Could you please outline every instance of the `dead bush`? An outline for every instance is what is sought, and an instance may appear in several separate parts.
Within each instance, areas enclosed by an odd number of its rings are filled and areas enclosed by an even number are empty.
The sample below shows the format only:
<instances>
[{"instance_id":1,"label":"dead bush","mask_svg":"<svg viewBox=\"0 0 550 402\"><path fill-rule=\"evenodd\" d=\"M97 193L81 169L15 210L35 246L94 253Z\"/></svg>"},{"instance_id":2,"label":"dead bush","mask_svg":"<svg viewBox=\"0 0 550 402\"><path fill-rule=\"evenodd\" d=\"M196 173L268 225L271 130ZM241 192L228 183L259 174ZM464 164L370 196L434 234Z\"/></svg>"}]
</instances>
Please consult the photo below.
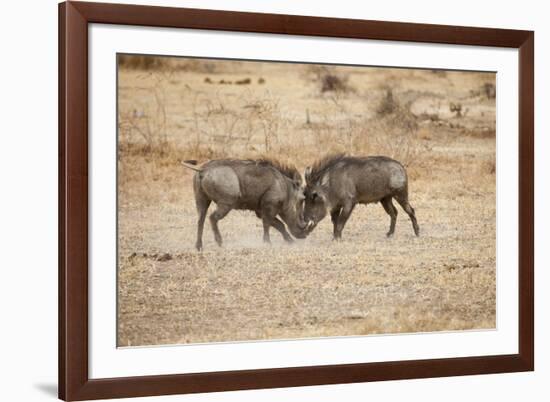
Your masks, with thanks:
<instances>
[{"instance_id":1,"label":"dead bush","mask_svg":"<svg viewBox=\"0 0 550 402\"><path fill-rule=\"evenodd\" d=\"M246 85L251 84L251 79L249 78L243 78L245 79L235 81L235 84L238 85Z\"/></svg>"},{"instance_id":2,"label":"dead bush","mask_svg":"<svg viewBox=\"0 0 550 402\"><path fill-rule=\"evenodd\" d=\"M430 70L432 74L433 74L440 77L445 77L447 76L447 72L446 70L438 69L434 69Z\"/></svg>"},{"instance_id":3,"label":"dead bush","mask_svg":"<svg viewBox=\"0 0 550 402\"><path fill-rule=\"evenodd\" d=\"M333 66L315 65L309 65L307 69L307 75L313 77L312 80L319 86L319 92L323 94L327 92L342 93L354 92L353 88L349 84L349 77Z\"/></svg>"},{"instance_id":4,"label":"dead bush","mask_svg":"<svg viewBox=\"0 0 550 402\"><path fill-rule=\"evenodd\" d=\"M170 74L157 72L150 75L154 83L147 90L153 102L141 105L137 105L130 111L120 113L118 123L120 144L131 143L140 144L144 152L155 152L162 149L167 146L168 140L167 126L166 99L166 84L170 79Z\"/></svg>"},{"instance_id":5,"label":"dead bush","mask_svg":"<svg viewBox=\"0 0 550 402\"><path fill-rule=\"evenodd\" d=\"M139 55L125 54L118 56L118 67L120 68L145 71L181 71L214 74L219 72L219 65L209 60L151 55Z\"/></svg>"},{"instance_id":6,"label":"dead bush","mask_svg":"<svg viewBox=\"0 0 550 402\"><path fill-rule=\"evenodd\" d=\"M451 113L455 113L455 117L459 118L463 117L462 110L462 105L463 104L459 103L450 102L449 107L449 109Z\"/></svg>"},{"instance_id":7,"label":"dead bush","mask_svg":"<svg viewBox=\"0 0 550 402\"><path fill-rule=\"evenodd\" d=\"M490 99L495 99L496 97L496 88L494 84L489 82L488 82L483 85L483 91L487 98Z\"/></svg>"},{"instance_id":8,"label":"dead bush","mask_svg":"<svg viewBox=\"0 0 550 402\"><path fill-rule=\"evenodd\" d=\"M347 82L347 78L332 74L327 74L322 76L321 81L321 93L328 92L348 92L349 88Z\"/></svg>"},{"instance_id":9,"label":"dead bush","mask_svg":"<svg viewBox=\"0 0 550 402\"><path fill-rule=\"evenodd\" d=\"M376 109L376 113L380 116L385 116L394 113L400 106L398 102L394 99L393 92L392 88L385 88L385 95L380 102Z\"/></svg>"},{"instance_id":10,"label":"dead bush","mask_svg":"<svg viewBox=\"0 0 550 402\"><path fill-rule=\"evenodd\" d=\"M247 91L237 99L227 97L220 93L213 97L206 97L200 93L196 93L193 105L193 117L195 132L195 141L194 148L198 150L205 143L215 144L227 151L231 145L247 150L252 148L258 142L262 144L262 152L271 152L279 142L279 128L285 121L281 116L278 98L272 97L269 93L262 97L253 97L251 93Z\"/></svg>"},{"instance_id":11,"label":"dead bush","mask_svg":"<svg viewBox=\"0 0 550 402\"><path fill-rule=\"evenodd\" d=\"M417 140L418 125L415 116L405 107L396 102L391 94L391 112L387 110L382 114L375 113L373 117L368 118L364 116L354 115L349 108L349 103L343 102L336 102L330 98L326 98L327 105L331 105L331 112L321 116L317 115L314 119L315 123L306 124L305 127L313 134L315 147L312 151L322 154L344 152L357 155L383 155L391 157L410 167L415 161L421 150ZM387 95L381 102L388 102ZM381 107L378 103L370 107ZM312 155L313 159L318 155Z\"/></svg>"},{"instance_id":12,"label":"dead bush","mask_svg":"<svg viewBox=\"0 0 550 402\"><path fill-rule=\"evenodd\" d=\"M411 131L415 131L418 127L417 118L410 110L410 103L402 104L396 97L392 88L386 86L385 90L385 94L379 102L377 106L375 107L377 119L382 120L394 127L401 127L404 129Z\"/></svg>"},{"instance_id":13,"label":"dead bush","mask_svg":"<svg viewBox=\"0 0 550 402\"><path fill-rule=\"evenodd\" d=\"M482 173L483 174L487 174L494 175L496 172L496 161L493 159L488 161L483 162L481 169Z\"/></svg>"},{"instance_id":14,"label":"dead bush","mask_svg":"<svg viewBox=\"0 0 550 402\"><path fill-rule=\"evenodd\" d=\"M394 119L381 119L373 124L373 128L377 130L374 134L371 130L372 139L379 154L391 157L401 162L404 166L409 167L413 165L419 155L420 149L417 143L416 134L416 128L412 126L405 120L402 121Z\"/></svg>"},{"instance_id":15,"label":"dead bush","mask_svg":"<svg viewBox=\"0 0 550 402\"><path fill-rule=\"evenodd\" d=\"M164 69L169 66L168 59L163 57L143 55L118 55L118 68L124 68L138 70L143 70L147 71L152 70Z\"/></svg>"}]
</instances>

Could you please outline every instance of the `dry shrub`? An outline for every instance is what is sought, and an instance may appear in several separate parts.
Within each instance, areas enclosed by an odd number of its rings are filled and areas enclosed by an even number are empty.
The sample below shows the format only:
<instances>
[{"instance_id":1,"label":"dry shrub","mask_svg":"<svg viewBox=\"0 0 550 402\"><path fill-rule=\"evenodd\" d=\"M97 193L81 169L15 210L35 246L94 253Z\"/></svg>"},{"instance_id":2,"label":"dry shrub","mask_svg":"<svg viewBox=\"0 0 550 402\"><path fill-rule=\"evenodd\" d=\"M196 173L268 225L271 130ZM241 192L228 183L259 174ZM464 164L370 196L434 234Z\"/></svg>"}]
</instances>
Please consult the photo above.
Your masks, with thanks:
<instances>
[{"instance_id":1,"label":"dry shrub","mask_svg":"<svg viewBox=\"0 0 550 402\"><path fill-rule=\"evenodd\" d=\"M210 74L219 72L219 65L212 61L201 59L184 58L150 55L127 55L118 55L118 64L119 68L146 71L180 71L206 73L210 73Z\"/></svg>"},{"instance_id":2,"label":"dry shrub","mask_svg":"<svg viewBox=\"0 0 550 402\"><path fill-rule=\"evenodd\" d=\"M433 74L440 77L447 77L447 72L446 70L438 69L434 69L430 70L432 74Z\"/></svg>"},{"instance_id":3,"label":"dry shrub","mask_svg":"<svg viewBox=\"0 0 550 402\"><path fill-rule=\"evenodd\" d=\"M366 144L362 146L368 150L370 155L375 154L387 156L397 160L407 167L414 165L420 154L421 149L417 141L417 127L411 124L406 116L399 115L388 118L376 119L370 121L367 129L363 137Z\"/></svg>"},{"instance_id":4,"label":"dry shrub","mask_svg":"<svg viewBox=\"0 0 550 402\"><path fill-rule=\"evenodd\" d=\"M165 83L170 80L170 75L162 73L150 74L154 84L146 89L150 98L155 102L148 103L139 108L135 107L130 111L120 112L118 124L119 130L119 144L136 143L140 144L144 151L151 151L161 149L168 145L167 123Z\"/></svg>"},{"instance_id":5,"label":"dry shrub","mask_svg":"<svg viewBox=\"0 0 550 402\"><path fill-rule=\"evenodd\" d=\"M251 84L251 79L249 78L245 78L240 80L235 81L235 84L238 85L247 85Z\"/></svg>"},{"instance_id":6,"label":"dry shrub","mask_svg":"<svg viewBox=\"0 0 550 402\"><path fill-rule=\"evenodd\" d=\"M137 170L132 164L145 163L157 169L164 166L179 166L179 161L190 158L202 161L210 159L229 157L255 157L261 154L269 154L276 155L281 149L279 131L286 121L281 115L279 100L267 92L263 96L258 96L249 91L245 91L236 99L233 93L217 92L215 96L188 88L185 96L194 98L191 111L186 111L193 125L188 128L190 141L173 141L173 136L168 133L168 127L178 127L176 115L168 115L166 111L167 97L171 80L171 71L156 71L147 76L154 83L146 87L140 87L132 98L138 100L136 103L119 111L119 161L123 161L123 167ZM139 99L148 99L148 102L137 103Z\"/></svg>"},{"instance_id":7,"label":"dry shrub","mask_svg":"<svg viewBox=\"0 0 550 402\"><path fill-rule=\"evenodd\" d=\"M312 155L308 155L313 160L325 154L351 153L358 149L357 139L361 137L361 129L359 125L352 120L346 121L339 121L330 117L325 119L324 123L316 125L311 131L314 137L313 144L315 146L309 149L313 151Z\"/></svg>"},{"instance_id":8,"label":"dry shrub","mask_svg":"<svg viewBox=\"0 0 550 402\"><path fill-rule=\"evenodd\" d=\"M471 89L470 88L469 93L471 97L476 97L485 96L485 97L490 100L496 98L496 87L494 83L492 82L485 82L480 86L476 89Z\"/></svg>"},{"instance_id":9,"label":"dry shrub","mask_svg":"<svg viewBox=\"0 0 550 402\"><path fill-rule=\"evenodd\" d=\"M327 113L322 120L322 123L307 126L314 136L313 159L323 154L343 152L360 155L384 155L394 158L407 166L411 166L420 154L421 148L417 139L418 126L416 118L406 106L402 106L393 96L393 92L390 88L378 103L370 106L377 112L371 118L361 117L352 118L353 114L348 108L346 103L334 98L327 99L327 104L330 100L333 104L331 113Z\"/></svg>"},{"instance_id":10,"label":"dry shrub","mask_svg":"<svg viewBox=\"0 0 550 402\"><path fill-rule=\"evenodd\" d=\"M248 150L252 148L255 143L262 142L262 152L271 152L279 141L279 130L284 121L280 114L279 100L268 93L262 98L252 96L251 92L246 92L237 99L226 97L219 93L214 97L207 97L197 92L193 105L193 117L195 132L195 138L194 147L197 152L207 144L216 144L224 152L230 152L232 147L236 146L240 149Z\"/></svg>"},{"instance_id":11,"label":"dry shrub","mask_svg":"<svg viewBox=\"0 0 550 402\"><path fill-rule=\"evenodd\" d=\"M377 114L382 117L393 113L397 110L400 106L396 100L394 99L393 92L392 88L385 88L385 96L380 102L376 110Z\"/></svg>"},{"instance_id":12,"label":"dry shrub","mask_svg":"<svg viewBox=\"0 0 550 402\"><path fill-rule=\"evenodd\" d=\"M283 158L301 167L328 153L344 152L359 155L385 155L399 161L409 168L427 173L430 167L427 151L434 137L431 130L420 139L418 119L410 110L410 102L404 102L405 96L391 87L367 94L342 95L336 92L317 98L326 104L305 111L305 122L298 126L295 118L286 115L279 100L268 91L260 93L244 87L237 95L232 88L223 88L214 93L188 88L183 96L193 100L185 111L186 125L180 125L181 117L166 116L164 89L164 82L170 82L168 73L156 74L158 82L152 86L147 110L142 115L127 107L120 115L120 153L147 159L158 158L160 166L179 165L179 160L190 159L205 160L225 157L254 158L262 155ZM183 139L177 142L172 134L167 134L166 126L185 130L185 135L178 135Z\"/></svg>"},{"instance_id":13,"label":"dry shrub","mask_svg":"<svg viewBox=\"0 0 550 402\"><path fill-rule=\"evenodd\" d=\"M178 71L193 72L202 73L215 74L220 72L220 65L212 61L201 59L180 59L176 58L172 60L171 65L173 69Z\"/></svg>"},{"instance_id":14,"label":"dry shrub","mask_svg":"<svg viewBox=\"0 0 550 402\"><path fill-rule=\"evenodd\" d=\"M313 76L313 81L317 83L320 93L332 92L343 93L354 92L354 89L349 84L349 77L346 75L338 71L335 67L320 65L309 65L307 70L308 75Z\"/></svg>"},{"instance_id":15,"label":"dry shrub","mask_svg":"<svg viewBox=\"0 0 550 402\"><path fill-rule=\"evenodd\" d=\"M405 103L398 100L393 94L393 90L390 88L386 88L386 95L380 102L376 109L379 118L388 118L398 124L410 129L417 129L417 119L410 109L413 99Z\"/></svg>"},{"instance_id":16,"label":"dry shrub","mask_svg":"<svg viewBox=\"0 0 550 402\"><path fill-rule=\"evenodd\" d=\"M384 88L385 94L380 100L378 104L375 108L376 112L376 117L369 120L368 125L369 128L368 133L371 142L379 153L394 158L407 166L411 165L419 154L419 149L417 142L418 125L416 116L410 110L410 103L403 105L394 94L394 90L389 87Z\"/></svg>"},{"instance_id":17,"label":"dry shrub","mask_svg":"<svg viewBox=\"0 0 550 402\"><path fill-rule=\"evenodd\" d=\"M347 82L347 78L336 75L331 74L327 74L322 76L321 81L321 93L328 92L348 92L349 88Z\"/></svg>"},{"instance_id":18,"label":"dry shrub","mask_svg":"<svg viewBox=\"0 0 550 402\"><path fill-rule=\"evenodd\" d=\"M482 167L481 170L483 174L489 174L493 175L496 174L496 162L493 157L493 159L491 160L489 160L482 163Z\"/></svg>"},{"instance_id":19,"label":"dry shrub","mask_svg":"<svg viewBox=\"0 0 550 402\"><path fill-rule=\"evenodd\" d=\"M495 138L496 136L496 131L494 127L480 127L478 128L463 131L465 136L476 138Z\"/></svg>"},{"instance_id":20,"label":"dry shrub","mask_svg":"<svg viewBox=\"0 0 550 402\"><path fill-rule=\"evenodd\" d=\"M155 56L141 55L118 55L118 67L122 68L138 70L143 70L147 71L152 70L165 69L168 65L168 58Z\"/></svg>"},{"instance_id":21,"label":"dry shrub","mask_svg":"<svg viewBox=\"0 0 550 402\"><path fill-rule=\"evenodd\" d=\"M224 156L223 152L199 141L192 147L182 145L169 138L168 128L171 122L166 110L167 101L167 94L166 89L171 80L171 72L157 71L148 76L153 80L153 84L145 89L148 93L142 97L153 101L137 105L129 111L120 111L118 123L119 132L118 151L119 162L127 167L134 163L153 163L157 167L178 165L181 160L188 158L210 159Z\"/></svg>"},{"instance_id":22,"label":"dry shrub","mask_svg":"<svg viewBox=\"0 0 550 402\"><path fill-rule=\"evenodd\" d=\"M462 108L463 108L461 103L458 103L450 102L449 107L449 109L451 113L455 113L455 117L458 118L464 117L463 116L462 112Z\"/></svg>"},{"instance_id":23,"label":"dry shrub","mask_svg":"<svg viewBox=\"0 0 550 402\"><path fill-rule=\"evenodd\" d=\"M176 164L183 159L186 153L184 149L177 148L173 143L169 142L168 143L162 144L149 145L138 143L121 143L118 148L119 162L122 163L129 160L140 159L146 162L153 162L158 163L159 166L166 166Z\"/></svg>"},{"instance_id":24,"label":"dry shrub","mask_svg":"<svg viewBox=\"0 0 550 402\"><path fill-rule=\"evenodd\" d=\"M332 153L357 153L358 149L358 141L362 135L365 126L365 122L363 118L354 118L350 108L352 101L335 93L329 96L321 98L325 105L320 109L325 112L311 115L309 109L306 112L306 124L303 126L307 131L308 144L299 150L303 156L298 156L298 160L303 160L304 156L311 162L322 155Z\"/></svg>"},{"instance_id":25,"label":"dry shrub","mask_svg":"<svg viewBox=\"0 0 550 402\"><path fill-rule=\"evenodd\" d=\"M490 99L495 99L496 97L496 88L494 84L495 83L488 82L483 84L483 91L487 98Z\"/></svg>"},{"instance_id":26,"label":"dry shrub","mask_svg":"<svg viewBox=\"0 0 550 402\"><path fill-rule=\"evenodd\" d=\"M136 99L145 98L153 101L136 105L128 110L119 112L119 157L126 155L134 157L142 157L148 160L157 158L160 164L178 164L180 159L188 157L203 159L230 156L233 151L232 146L238 144L247 148L255 134L263 133L264 152L269 152L272 144L278 140L278 126L280 122L278 115L278 101L271 97L255 100L246 95L236 102L224 98L218 93L215 98L205 96L201 93L188 88L185 96L194 96L195 100L192 114L194 140L186 144L182 144L169 139L168 127L175 126L171 120L178 116L168 116L166 111L167 99L167 90L171 81L171 72L157 71L147 76L154 81L152 85L146 87L147 94L133 97Z\"/></svg>"}]
</instances>

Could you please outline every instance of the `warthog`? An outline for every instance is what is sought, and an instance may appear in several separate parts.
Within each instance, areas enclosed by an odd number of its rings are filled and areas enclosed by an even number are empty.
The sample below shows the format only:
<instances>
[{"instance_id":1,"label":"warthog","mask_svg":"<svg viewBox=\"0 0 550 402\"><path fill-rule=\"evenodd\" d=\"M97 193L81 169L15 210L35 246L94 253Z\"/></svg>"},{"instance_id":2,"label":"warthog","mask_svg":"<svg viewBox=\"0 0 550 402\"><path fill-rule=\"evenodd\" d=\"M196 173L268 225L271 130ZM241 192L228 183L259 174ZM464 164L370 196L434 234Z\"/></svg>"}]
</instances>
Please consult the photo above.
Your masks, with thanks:
<instances>
[{"instance_id":1,"label":"warthog","mask_svg":"<svg viewBox=\"0 0 550 402\"><path fill-rule=\"evenodd\" d=\"M217 206L216 210L209 216L215 239L218 245L222 246L222 238L217 223L222 219L233 209L254 211L258 217L262 219L264 232L263 238L265 242L270 242L269 227L273 227L282 234L283 238L290 244L293 240L285 228L285 223L296 238L305 238L308 233L308 229L312 224L306 225L303 219L303 206L304 196L302 184L302 177L294 167L283 165L276 161L264 159L256 160L243 160L227 159L210 161L200 167L195 166L189 163L181 162L184 166L197 172L194 177L194 190L196 205L199 217L198 222L196 247L199 251L203 249L202 238L205 217L212 200ZM283 220L278 220L277 215Z\"/></svg>"},{"instance_id":2,"label":"warthog","mask_svg":"<svg viewBox=\"0 0 550 402\"><path fill-rule=\"evenodd\" d=\"M310 230L330 212L333 225L333 235L336 240L341 239L343 229L356 204L366 204L380 202L391 219L388 237L393 236L398 211L392 202L392 197L396 200L410 217L415 234L419 236L419 227L415 216L415 212L408 200L408 180L405 168L398 162L390 158L382 156L362 157L352 157L341 154L326 157L305 170L306 181L304 219L308 221L313 220L313 225Z\"/></svg>"}]
</instances>

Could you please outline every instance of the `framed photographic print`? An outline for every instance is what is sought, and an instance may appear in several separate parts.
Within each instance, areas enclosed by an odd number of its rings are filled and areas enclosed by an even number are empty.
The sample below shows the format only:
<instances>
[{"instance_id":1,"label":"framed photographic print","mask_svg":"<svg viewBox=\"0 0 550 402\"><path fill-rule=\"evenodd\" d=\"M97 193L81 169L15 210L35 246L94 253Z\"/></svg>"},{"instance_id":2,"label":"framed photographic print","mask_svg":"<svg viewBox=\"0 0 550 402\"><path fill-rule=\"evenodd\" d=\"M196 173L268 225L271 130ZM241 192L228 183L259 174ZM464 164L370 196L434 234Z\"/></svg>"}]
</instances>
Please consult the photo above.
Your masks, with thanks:
<instances>
[{"instance_id":1,"label":"framed photographic print","mask_svg":"<svg viewBox=\"0 0 550 402\"><path fill-rule=\"evenodd\" d=\"M112 4L64 2L59 7L59 395L64 401L343 383L534 370L533 186L534 32L525 31Z\"/></svg>"}]
</instances>

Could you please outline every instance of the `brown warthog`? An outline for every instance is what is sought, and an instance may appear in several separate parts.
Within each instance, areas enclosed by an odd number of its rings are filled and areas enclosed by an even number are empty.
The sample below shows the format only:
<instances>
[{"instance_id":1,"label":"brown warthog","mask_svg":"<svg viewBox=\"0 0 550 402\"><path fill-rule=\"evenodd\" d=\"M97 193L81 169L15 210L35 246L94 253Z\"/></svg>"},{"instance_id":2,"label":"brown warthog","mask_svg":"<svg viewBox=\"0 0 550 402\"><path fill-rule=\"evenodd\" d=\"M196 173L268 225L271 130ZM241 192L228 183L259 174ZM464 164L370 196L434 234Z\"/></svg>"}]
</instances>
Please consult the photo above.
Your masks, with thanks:
<instances>
[{"instance_id":1,"label":"brown warthog","mask_svg":"<svg viewBox=\"0 0 550 402\"><path fill-rule=\"evenodd\" d=\"M209 216L215 239L218 245L222 246L222 239L218 226L218 221L225 217L232 209L254 211L258 217L262 219L264 232L263 238L265 242L270 242L269 227L273 226L283 237L289 243L294 241L285 228L285 222L293 236L304 239L308 233L308 228L303 219L303 205L304 197L301 174L293 167L283 165L277 161L264 159L254 160L242 160L226 159L210 161L200 167L195 166L189 163L181 162L184 166L197 172L194 177L194 189L196 205L199 217L198 223L196 247L199 251L203 249L202 238L204 223L207 211L211 202L215 202L217 206L216 210ZM278 215L282 220L277 219Z\"/></svg>"},{"instance_id":2,"label":"brown warthog","mask_svg":"<svg viewBox=\"0 0 550 402\"><path fill-rule=\"evenodd\" d=\"M390 158L382 156L362 157L354 157L341 154L326 157L305 170L306 181L304 219L314 223L310 230L330 212L333 225L333 235L336 240L341 239L343 229L356 204L364 204L380 202L391 219L388 237L393 235L397 216L397 210L392 202L392 197L396 200L410 217L415 234L419 236L419 227L415 216L415 212L408 200L408 180L405 168L398 162Z\"/></svg>"}]
</instances>

